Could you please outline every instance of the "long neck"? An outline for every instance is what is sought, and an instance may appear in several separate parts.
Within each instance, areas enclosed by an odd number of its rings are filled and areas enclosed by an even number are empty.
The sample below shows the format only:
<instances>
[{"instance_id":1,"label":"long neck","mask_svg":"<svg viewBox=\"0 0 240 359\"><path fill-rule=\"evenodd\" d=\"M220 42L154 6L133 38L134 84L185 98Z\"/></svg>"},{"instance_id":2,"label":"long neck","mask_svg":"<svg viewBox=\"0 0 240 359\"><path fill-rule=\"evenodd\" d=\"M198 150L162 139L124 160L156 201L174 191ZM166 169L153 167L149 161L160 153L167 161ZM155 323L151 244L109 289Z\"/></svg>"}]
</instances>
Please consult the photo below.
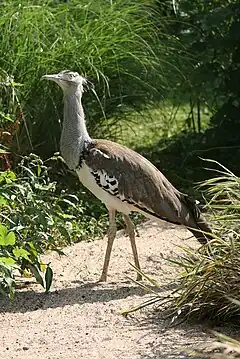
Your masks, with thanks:
<instances>
[{"instance_id":1,"label":"long neck","mask_svg":"<svg viewBox=\"0 0 240 359\"><path fill-rule=\"evenodd\" d=\"M81 87L64 93L64 114L63 127L61 136L60 147L61 154L69 168L74 169L78 166L81 155L87 142L91 142L91 139L88 133L86 126L84 117L84 113L81 101L82 95Z\"/></svg>"}]
</instances>

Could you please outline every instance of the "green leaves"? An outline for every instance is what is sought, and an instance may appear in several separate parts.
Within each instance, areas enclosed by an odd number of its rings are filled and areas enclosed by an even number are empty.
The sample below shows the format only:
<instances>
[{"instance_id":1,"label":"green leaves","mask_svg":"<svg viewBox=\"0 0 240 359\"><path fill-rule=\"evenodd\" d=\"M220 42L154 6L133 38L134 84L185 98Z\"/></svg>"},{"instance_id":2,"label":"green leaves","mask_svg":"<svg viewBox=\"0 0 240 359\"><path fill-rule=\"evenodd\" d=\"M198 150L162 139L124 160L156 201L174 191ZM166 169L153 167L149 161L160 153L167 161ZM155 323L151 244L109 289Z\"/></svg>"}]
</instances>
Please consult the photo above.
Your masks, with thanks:
<instances>
[{"instance_id":1,"label":"green leaves","mask_svg":"<svg viewBox=\"0 0 240 359\"><path fill-rule=\"evenodd\" d=\"M5 225L0 224L0 246L3 246L14 245L16 241L15 234L13 232L9 232L9 231Z\"/></svg>"},{"instance_id":2,"label":"green leaves","mask_svg":"<svg viewBox=\"0 0 240 359\"><path fill-rule=\"evenodd\" d=\"M9 184L16 179L16 176L14 172L9 170L2 172L0 172L0 183L4 183Z\"/></svg>"},{"instance_id":3,"label":"green leaves","mask_svg":"<svg viewBox=\"0 0 240 359\"><path fill-rule=\"evenodd\" d=\"M78 196L69 194L56 188L56 183L50 180L48 173L48 169L43 162L38 156L32 154L28 157L24 157L16 169L18 175L11 171L0 172L0 294L4 293L12 297L14 293L15 281L13 271L19 270L20 273L27 276L34 276L37 282L47 291L49 291L53 280L53 272L49 264L43 266L39 257L47 250L53 250L62 255L62 247L87 236L93 236L102 234L104 230L104 226L100 221L102 215L102 211L98 214L99 220L92 218L92 214L94 211L93 205L90 204L83 206L83 200L79 200ZM104 217L105 224L108 217Z\"/></svg>"},{"instance_id":4,"label":"green leaves","mask_svg":"<svg viewBox=\"0 0 240 359\"><path fill-rule=\"evenodd\" d=\"M51 286L53 278L53 272L50 266L49 265L51 264L48 264L47 267L45 274L45 282L46 284L45 291L48 292Z\"/></svg>"},{"instance_id":5,"label":"green leaves","mask_svg":"<svg viewBox=\"0 0 240 359\"><path fill-rule=\"evenodd\" d=\"M92 237L104 233L107 216L103 216L103 207L86 202L85 198L80 201L78 196L70 194L56 187L56 183L51 180L48 175L48 169L43 161L37 156L32 154L28 157L24 157L16 169L17 175L11 171L0 172L0 294L4 293L12 297L14 292L15 279L13 273L17 270L23 275L34 276L36 280L46 291L50 290L53 278L53 272L49 264L43 266L39 257L47 250L53 250L62 255L62 247L85 237ZM81 197L86 196L85 192L80 194ZM93 211L98 218L93 218ZM12 279L7 284L8 278ZM95 212L97 207L99 213Z\"/></svg>"},{"instance_id":6,"label":"green leaves","mask_svg":"<svg viewBox=\"0 0 240 359\"><path fill-rule=\"evenodd\" d=\"M0 257L0 262L1 262L10 267L14 265L16 262L13 258L9 257Z\"/></svg>"},{"instance_id":7,"label":"green leaves","mask_svg":"<svg viewBox=\"0 0 240 359\"><path fill-rule=\"evenodd\" d=\"M12 252L15 257L19 259L20 258L26 258L24 259L29 260L29 257L30 253L26 250L23 248L22 248L17 247L13 249Z\"/></svg>"},{"instance_id":8,"label":"green leaves","mask_svg":"<svg viewBox=\"0 0 240 359\"><path fill-rule=\"evenodd\" d=\"M36 279L37 282L44 288L45 288L45 292L48 292L50 289L52 283L53 277L53 272L50 266L50 262L49 265L48 263L45 272L45 283L39 269L40 268L42 267L38 264L34 264L28 263L28 267Z\"/></svg>"},{"instance_id":9,"label":"green leaves","mask_svg":"<svg viewBox=\"0 0 240 359\"><path fill-rule=\"evenodd\" d=\"M36 279L36 280L44 289L44 282L37 266L33 264L29 263L28 264L28 268L29 268Z\"/></svg>"}]
</instances>

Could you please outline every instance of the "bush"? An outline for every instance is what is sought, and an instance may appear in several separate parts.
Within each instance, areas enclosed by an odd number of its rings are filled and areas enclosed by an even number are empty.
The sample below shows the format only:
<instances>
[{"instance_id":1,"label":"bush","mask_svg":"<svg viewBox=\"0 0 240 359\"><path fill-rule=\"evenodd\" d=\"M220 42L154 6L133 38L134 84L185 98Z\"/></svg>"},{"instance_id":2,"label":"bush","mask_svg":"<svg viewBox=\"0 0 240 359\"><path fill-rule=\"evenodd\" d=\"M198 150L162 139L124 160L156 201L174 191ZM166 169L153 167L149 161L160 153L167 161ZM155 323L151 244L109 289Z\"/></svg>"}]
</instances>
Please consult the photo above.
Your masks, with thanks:
<instances>
[{"instance_id":1,"label":"bush","mask_svg":"<svg viewBox=\"0 0 240 359\"><path fill-rule=\"evenodd\" d=\"M53 250L61 254L61 248L65 245L86 238L102 234L106 221L104 216L100 213L97 219L91 217L92 208L88 204L84 205L82 201L76 196L57 188L56 183L51 181L48 175L48 169L40 158L35 155L28 157L24 157L16 169L17 174L11 171L0 172L0 206L1 210L0 217L0 291L6 293L11 297L13 297L15 282L13 271L15 269L28 276L30 271L39 283L44 286L47 291L50 287L52 275L50 265L41 263L40 255L47 250ZM45 284L41 273L41 271L45 272Z\"/></svg>"},{"instance_id":2,"label":"bush","mask_svg":"<svg viewBox=\"0 0 240 359\"><path fill-rule=\"evenodd\" d=\"M238 0L227 1L223 0L204 1L200 0L182 0L177 2L176 12L168 13L167 17L171 16L172 20L172 25L168 28L171 33L178 37L181 43L194 59L192 67L186 66L181 68L184 74L183 88L174 94L183 101L189 101L192 107L203 107L208 106L215 113L211 120L212 125L222 127L222 133L221 140L226 143L238 145L238 139L235 134L239 132L239 115L240 111L239 94L239 86L240 74L239 70L240 58L240 49L239 45L240 35L240 25L239 21L240 9L240 5ZM201 130L201 123L194 124L194 119L192 118L194 126ZM160 7L162 2L156 0ZM226 131L230 132L228 135Z\"/></svg>"}]
</instances>

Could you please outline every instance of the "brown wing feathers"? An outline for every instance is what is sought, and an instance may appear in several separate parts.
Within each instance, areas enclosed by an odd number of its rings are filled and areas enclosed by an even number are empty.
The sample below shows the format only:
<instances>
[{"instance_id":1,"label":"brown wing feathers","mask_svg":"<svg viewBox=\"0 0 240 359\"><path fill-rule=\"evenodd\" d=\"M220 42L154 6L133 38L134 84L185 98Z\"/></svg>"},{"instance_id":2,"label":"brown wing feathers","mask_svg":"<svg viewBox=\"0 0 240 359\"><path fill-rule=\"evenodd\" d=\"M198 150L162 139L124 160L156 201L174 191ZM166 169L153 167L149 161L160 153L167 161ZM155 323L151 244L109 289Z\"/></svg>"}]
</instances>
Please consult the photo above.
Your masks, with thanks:
<instances>
[{"instance_id":1,"label":"brown wing feathers","mask_svg":"<svg viewBox=\"0 0 240 359\"><path fill-rule=\"evenodd\" d=\"M108 175L117 179L118 183L118 191L121 197L130 203L132 203L138 208L158 218L166 220L175 224L182 224L188 227L188 228L201 243L206 243L207 239L210 239L211 235L203 235L201 231L212 233L211 230L202 216L195 202L185 195L178 191L154 165L142 156L128 148L107 140L95 140L91 145L84 157L86 164L94 171L100 171L104 170Z\"/></svg>"}]
</instances>

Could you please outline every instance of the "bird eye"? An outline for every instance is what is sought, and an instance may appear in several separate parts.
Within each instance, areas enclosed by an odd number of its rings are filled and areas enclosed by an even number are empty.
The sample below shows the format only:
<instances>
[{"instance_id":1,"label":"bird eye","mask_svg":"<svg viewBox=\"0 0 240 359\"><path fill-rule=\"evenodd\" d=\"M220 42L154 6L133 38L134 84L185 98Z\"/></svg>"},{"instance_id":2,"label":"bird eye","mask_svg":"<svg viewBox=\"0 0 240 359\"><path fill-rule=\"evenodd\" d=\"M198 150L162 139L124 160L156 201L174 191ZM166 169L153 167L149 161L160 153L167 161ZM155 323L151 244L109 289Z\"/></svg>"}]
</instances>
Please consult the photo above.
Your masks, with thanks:
<instances>
[{"instance_id":1,"label":"bird eye","mask_svg":"<svg viewBox=\"0 0 240 359\"><path fill-rule=\"evenodd\" d=\"M71 80L75 78L76 77L76 73L70 73L69 76L70 81Z\"/></svg>"}]
</instances>

